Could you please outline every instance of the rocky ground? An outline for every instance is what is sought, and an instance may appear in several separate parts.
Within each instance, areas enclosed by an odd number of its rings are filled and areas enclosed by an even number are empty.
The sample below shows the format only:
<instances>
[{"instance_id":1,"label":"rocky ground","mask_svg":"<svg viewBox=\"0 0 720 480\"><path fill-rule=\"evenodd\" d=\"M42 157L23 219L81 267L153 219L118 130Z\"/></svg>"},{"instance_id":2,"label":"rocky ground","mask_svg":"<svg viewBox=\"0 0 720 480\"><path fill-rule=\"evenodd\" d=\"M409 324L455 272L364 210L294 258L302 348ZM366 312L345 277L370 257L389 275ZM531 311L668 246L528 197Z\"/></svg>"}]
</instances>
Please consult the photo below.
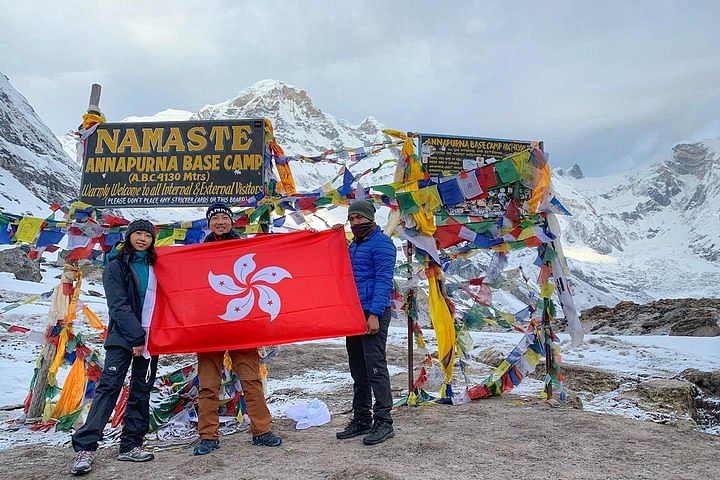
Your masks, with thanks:
<instances>
[{"instance_id":1,"label":"rocky ground","mask_svg":"<svg viewBox=\"0 0 720 480\"><path fill-rule=\"evenodd\" d=\"M321 478L331 479L480 478L553 479L710 479L717 474L720 439L700 433L679 431L672 427L565 408L552 408L538 401L509 396L465 405L399 409L395 414L396 437L380 446L364 447L359 439L337 441L333 433L343 427L348 417L336 414L330 425L297 432L289 420L275 421L274 429L286 440L278 450L250 446L249 434L241 433L223 438L221 450L205 457L192 457L185 448L158 452L156 460L148 464L128 464L115 461L116 448L103 449L89 478L119 479L136 478L176 479L201 478L208 480L233 478L242 479ZM67 448L33 447L5 451L0 454L0 478L51 479L68 478L67 470L73 453Z\"/></svg>"},{"instance_id":2,"label":"rocky ground","mask_svg":"<svg viewBox=\"0 0 720 480\"><path fill-rule=\"evenodd\" d=\"M626 301L618 303L615 307L595 306L582 312L581 319L583 325L588 333L619 335L670 335L693 336L720 336L720 299L702 298L704 299L665 299L643 304L638 304Z\"/></svg>"},{"instance_id":3,"label":"rocky ground","mask_svg":"<svg viewBox=\"0 0 720 480\"><path fill-rule=\"evenodd\" d=\"M349 420L350 385L338 390L316 396L328 404L334 417L329 425L298 431L290 419L275 419L274 430L285 438L282 448L272 449L251 446L249 434L244 432L222 438L222 450L205 457L192 457L187 447L174 447L158 451L156 460L147 464L128 464L115 461L116 447L102 448L90 478L120 479L131 478L182 479L196 477L209 480L231 478L247 479L310 478L344 479L353 477L374 479L435 478L604 479L614 478L653 479L657 477L679 479L707 479L716 475L720 448L720 437L697 432L688 422L669 422L665 425L584 411L580 408L513 395L456 406L400 407L394 412L396 437L381 446L364 447L359 439L338 442L333 435ZM633 394L639 403L673 413L676 419L685 417L696 406L694 399L700 390L718 393L720 373L704 374L698 371L687 371L679 378L638 382ZM69 448L34 446L0 451L0 479L8 478L45 479L65 478L73 455ZM315 368L318 362L327 362L330 366L343 367L342 345L322 344L312 350L306 346L288 346L273 363L270 375L276 378L286 378ZM626 381L600 369L567 365L568 387L583 394L606 392L616 389ZM401 364L405 358L401 347L390 346L389 357L392 363ZM306 395L303 387L291 392L275 392L270 401L289 394L299 399ZM404 373L393 376L393 388L398 394L407 380Z\"/></svg>"}]
</instances>

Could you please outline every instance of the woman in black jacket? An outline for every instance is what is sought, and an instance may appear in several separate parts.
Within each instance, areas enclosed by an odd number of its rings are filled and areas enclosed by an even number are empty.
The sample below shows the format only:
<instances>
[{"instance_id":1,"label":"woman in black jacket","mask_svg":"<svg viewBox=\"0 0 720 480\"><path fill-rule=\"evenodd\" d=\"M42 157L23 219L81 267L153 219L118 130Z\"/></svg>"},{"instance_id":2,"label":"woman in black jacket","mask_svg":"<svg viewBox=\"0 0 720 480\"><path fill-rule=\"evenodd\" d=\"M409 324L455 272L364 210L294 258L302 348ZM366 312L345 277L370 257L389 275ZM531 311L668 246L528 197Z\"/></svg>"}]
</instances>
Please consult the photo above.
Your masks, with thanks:
<instances>
[{"instance_id":1,"label":"woman in black jacket","mask_svg":"<svg viewBox=\"0 0 720 480\"><path fill-rule=\"evenodd\" d=\"M104 429L114 409L128 370L132 364L129 396L125 413L118 458L122 461L145 462L153 459L154 455L143 448L144 437L149 430L149 400L157 369L157 356L151 357L145 352L146 334L142 321L143 306L153 263L155 259L155 227L148 220L136 220L128 225L125 240L108 254L108 261L103 276L103 281L109 312L108 334L104 344L106 351L104 367L86 422L72 437L73 448L78 453L71 469L71 474L80 475L90 472L98 442L102 438Z\"/></svg>"}]
</instances>

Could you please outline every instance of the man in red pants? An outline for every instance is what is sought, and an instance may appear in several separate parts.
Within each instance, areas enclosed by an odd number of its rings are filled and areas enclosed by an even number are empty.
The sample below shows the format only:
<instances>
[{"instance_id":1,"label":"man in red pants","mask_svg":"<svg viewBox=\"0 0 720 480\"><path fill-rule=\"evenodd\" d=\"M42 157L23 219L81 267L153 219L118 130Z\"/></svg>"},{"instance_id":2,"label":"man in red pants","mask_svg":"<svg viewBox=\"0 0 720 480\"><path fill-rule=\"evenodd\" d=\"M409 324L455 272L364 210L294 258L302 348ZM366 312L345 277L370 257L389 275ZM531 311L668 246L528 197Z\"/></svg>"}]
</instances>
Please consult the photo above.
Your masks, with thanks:
<instances>
[{"instance_id":1,"label":"man in red pants","mask_svg":"<svg viewBox=\"0 0 720 480\"><path fill-rule=\"evenodd\" d=\"M245 397L248 415L251 421L252 441L253 445L277 447L282 444L282 439L271 432L271 416L266 404L260 373L260 358L256 348L251 349L233 350L228 352L232 362L232 369L239 377ZM218 411L224 351L215 352L197 353L200 389L198 401L198 431L201 439L193 451L193 455L205 455L219 448L218 430L219 426L219 418ZM239 238L232 229L233 221L230 207L220 202L208 208L206 215L211 232L204 242L230 240Z\"/></svg>"}]
</instances>

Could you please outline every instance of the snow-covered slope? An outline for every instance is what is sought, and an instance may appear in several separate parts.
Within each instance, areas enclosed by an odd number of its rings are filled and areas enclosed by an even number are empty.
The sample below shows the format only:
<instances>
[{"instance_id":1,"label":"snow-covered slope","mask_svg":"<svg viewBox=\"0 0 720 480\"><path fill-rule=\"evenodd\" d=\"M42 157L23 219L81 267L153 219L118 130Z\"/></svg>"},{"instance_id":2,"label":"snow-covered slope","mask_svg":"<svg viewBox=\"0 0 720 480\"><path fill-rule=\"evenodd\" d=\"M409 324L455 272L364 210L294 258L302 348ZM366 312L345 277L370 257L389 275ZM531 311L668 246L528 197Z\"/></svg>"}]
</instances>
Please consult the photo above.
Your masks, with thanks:
<instances>
[{"instance_id":1,"label":"snow-covered slope","mask_svg":"<svg viewBox=\"0 0 720 480\"><path fill-rule=\"evenodd\" d=\"M554 187L563 202L573 213L573 217L561 218L563 237L572 270L575 277L620 299L643 301L660 298L703 297L720 297L720 139L710 139L699 143L675 145L671 155L655 163L624 174L598 178L585 178L567 173L554 176Z\"/></svg>"},{"instance_id":2,"label":"snow-covered slope","mask_svg":"<svg viewBox=\"0 0 720 480\"><path fill-rule=\"evenodd\" d=\"M122 122L146 122L169 121L184 121L188 120L193 116L193 112L184 110L166 109L153 115L145 116L130 116L123 119Z\"/></svg>"},{"instance_id":3,"label":"snow-covered slope","mask_svg":"<svg viewBox=\"0 0 720 480\"><path fill-rule=\"evenodd\" d=\"M64 201L77 196L79 188L79 167L66 155L56 137L40 119L25 98L15 90L5 75L0 72L0 207L12 212L26 212L37 214L47 210L46 205L54 201Z\"/></svg>"}]
</instances>

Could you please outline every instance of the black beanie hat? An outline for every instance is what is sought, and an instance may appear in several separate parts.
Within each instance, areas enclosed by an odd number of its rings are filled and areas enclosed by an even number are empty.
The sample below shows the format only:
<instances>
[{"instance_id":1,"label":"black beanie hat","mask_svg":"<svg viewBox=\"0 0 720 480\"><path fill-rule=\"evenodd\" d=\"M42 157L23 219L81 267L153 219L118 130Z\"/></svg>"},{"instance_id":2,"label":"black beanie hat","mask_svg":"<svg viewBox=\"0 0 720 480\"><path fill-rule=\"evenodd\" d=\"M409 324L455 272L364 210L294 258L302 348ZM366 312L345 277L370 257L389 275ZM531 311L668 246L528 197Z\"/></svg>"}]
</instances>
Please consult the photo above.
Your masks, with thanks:
<instances>
[{"instance_id":1,"label":"black beanie hat","mask_svg":"<svg viewBox=\"0 0 720 480\"><path fill-rule=\"evenodd\" d=\"M126 233L126 238L128 238L133 232L138 231L146 231L151 234L154 243L156 238L156 234L154 225L148 220L141 219L139 220L135 220L128 225Z\"/></svg>"},{"instance_id":2,"label":"black beanie hat","mask_svg":"<svg viewBox=\"0 0 720 480\"><path fill-rule=\"evenodd\" d=\"M372 222L374 222L375 218L375 213L376 209L372 203L366 200L359 200L350 204L348 211L348 219L352 213L356 213L366 218Z\"/></svg>"},{"instance_id":3,"label":"black beanie hat","mask_svg":"<svg viewBox=\"0 0 720 480\"><path fill-rule=\"evenodd\" d=\"M209 221L211 217L217 214L224 214L228 215L232 220L233 214L231 209L226 203L219 202L212 205L207 209L206 214L206 219Z\"/></svg>"}]
</instances>

